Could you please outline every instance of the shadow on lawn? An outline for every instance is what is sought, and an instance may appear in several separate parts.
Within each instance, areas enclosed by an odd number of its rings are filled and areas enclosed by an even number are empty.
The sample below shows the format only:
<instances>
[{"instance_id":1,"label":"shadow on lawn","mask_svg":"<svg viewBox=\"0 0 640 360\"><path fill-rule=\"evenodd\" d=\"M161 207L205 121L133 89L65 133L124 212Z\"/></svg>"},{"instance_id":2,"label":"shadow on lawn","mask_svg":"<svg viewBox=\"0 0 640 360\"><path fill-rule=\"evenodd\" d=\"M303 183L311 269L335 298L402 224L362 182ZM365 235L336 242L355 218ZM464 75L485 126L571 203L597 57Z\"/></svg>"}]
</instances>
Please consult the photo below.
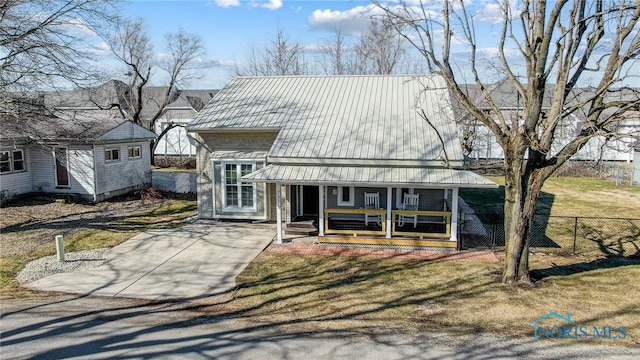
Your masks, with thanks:
<instances>
[{"instance_id":1,"label":"shadow on lawn","mask_svg":"<svg viewBox=\"0 0 640 360\"><path fill-rule=\"evenodd\" d=\"M552 276L567 276L590 271L602 269L608 269L636 265L640 265L640 253L635 254L627 257L619 256L612 256L604 258L565 265L553 266L543 269L536 269L531 271L531 276L534 281L539 281Z\"/></svg>"},{"instance_id":2,"label":"shadow on lawn","mask_svg":"<svg viewBox=\"0 0 640 360\"><path fill-rule=\"evenodd\" d=\"M564 276L576 274L594 270L615 268L633 265L640 265L640 228L634 223L630 222L630 226L624 229L617 227L618 233L614 235L612 230L607 231L602 227L581 224L580 229L582 237L582 242L586 242L585 250L581 252L588 255L605 256L602 258L571 264L558 266L554 266L544 269L531 270L531 277L538 281L551 276Z\"/></svg>"},{"instance_id":3,"label":"shadow on lawn","mask_svg":"<svg viewBox=\"0 0 640 360\"><path fill-rule=\"evenodd\" d=\"M536 356L557 346L554 342L537 342L534 348L529 340L498 339L494 336L474 336L457 341L450 335L428 328L416 335L396 336L402 332L384 311L409 305L421 307L414 314L426 323L433 314L438 314L437 303L446 299L474 297L485 292L495 281L485 273L464 277L457 276L454 281L429 284L410 291L395 292L389 287L387 297L373 297L363 293L361 297L369 306L340 306L347 301L338 290L345 287L367 288L388 282L388 276L401 276L408 271L423 271L424 261L387 261L383 267L377 258L360 258L344 262L333 261L331 257L313 256L295 266L282 271L272 271L256 272L265 275L243 281L240 288L217 296L222 302L213 305L208 297L156 302L105 299L92 307L86 306L95 300L85 297L51 301L2 314L0 318L4 323L2 337L3 351L33 349L28 355L32 358L89 357L93 356L130 358L179 357L235 358L257 353L264 358L325 358L344 357L346 353L356 357L377 357L378 351L384 350L395 359L413 359L419 357L438 359L461 357L470 358L490 358L500 354L507 357ZM238 322L235 320L251 320L256 313L283 315L270 322ZM355 322L345 330L340 327L345 321L365 315L370 318L376 314L384 315L368 321ZM252 297L253 305L236 308L225 305ZM482 333L481 324L467 329L466 333ZM41 317L22 322L22 317L35 314L48 314ZM304 311L319 306L324 309L313 316ZM267 266L279 257L274 255L257 266ZM322 325L332 321L336 323L335 327ZM13 317L15 326L7 328ZM75 339L72 343L58 339ZM113 306L103 306L109 300ZM284 301L288 306L278 306ZM433 350L445 348L446 352Z\"/></svg>"}]
</instances>

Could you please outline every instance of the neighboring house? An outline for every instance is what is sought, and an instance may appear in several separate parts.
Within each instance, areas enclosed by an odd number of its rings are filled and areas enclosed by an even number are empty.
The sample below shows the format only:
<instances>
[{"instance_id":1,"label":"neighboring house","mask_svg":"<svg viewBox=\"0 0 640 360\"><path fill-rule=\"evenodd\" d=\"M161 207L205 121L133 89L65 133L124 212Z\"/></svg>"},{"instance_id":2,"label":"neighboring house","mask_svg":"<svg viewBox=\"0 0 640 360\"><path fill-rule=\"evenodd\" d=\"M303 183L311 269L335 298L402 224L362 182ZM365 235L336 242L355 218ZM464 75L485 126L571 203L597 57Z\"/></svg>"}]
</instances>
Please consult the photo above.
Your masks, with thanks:
<instances>
[{"instance_id":1,"label":"neighboring house","mask_svg":"<svg viewBox=\"0 0 640 360\"><path fill-rule=\"evenodd\" d=\"M23 117L15 117L4 114L0 128L2 132L0 139L0 195L3 200L27 193L49 193L79 196L82 200L94 202L144 187L151 182L149 142L156 137L154 133L130 121L124 119L118 109L104 110L94 107L74 107L65 106L56 108L53 112L45 115L44 110L31 113L27 120Z\"/></svg>"},{"instance_id":2,"label":"neighboring house","mask_svg":"<svg viewBox=\"0 0 640 360\"><path fill-rule=\"evenodd\" d=\"M179 126L173 128L166 133L159 141L155 150L155 155L165 155L174 156L178 155L189 156L195 156L196 150L194 139L189 136L184 126L192 121L196 115L213 96L218 90L176 90L171 96L171 102L163 110L161 116L155 123L154 132L159 135L172 123L179 124ZM159 110L159 104L167 89L166 87L146 87L143 94L145 101L141 118L147 120Z\"/></svg>"},{"instance_id":3,"label":"neighboring house","mask_svg":"<svg viewBox=\"0 0 640 360\"><path fill-rule=\"evenodd\" d=\"M600 160L611 161L631 161L633 154L633 146L640 137L640 116L632 116L619 123L616 131L619 136L607 138L600 136L593 137L572 159L594 161ZM478 121L468 118L468 114L458 105L456 111L457 121L461 124L463 133L463 147L468 158L472 160L502 160L504 156L503 150L490 130L483 124ZM492 99L504 115L507 120L515 119L522 110L522 101L517 91L512 84L507 81L502 81L487 87ZM556 136L552 148L556 151L573 139L584 126L584 120L580 111L576 111L561 121L556 131ZM465 84L460 87L478 106L483 111L492 112L492 108L488 105L478 85L474 84ZM542 107L544 112L550 108L555 85L547 85ZM576 99L580 99L589 94L590 89L576 89ZM629 99L630 93L611 94L611 96L619 96L621 100L625 98Z\"/></svg>"},{"instance_id":4,"label":"neighboring house","mask_svg":"<svg viewBox=\"0 0 640 360\"><path fill-rule=\"evenodd\" d=\"M277 240L282 241L283 229L308 231L317 227L319 242L415 245L455 247L457 242L458 188L496 188L493 182L475 173L456 169L464 162L446 85L440 76L290 76L286 77L236 77L211 100L188 127L197 140L198 210L199 218L220 219L277 220Z\"/></svg>"}]
</instances>

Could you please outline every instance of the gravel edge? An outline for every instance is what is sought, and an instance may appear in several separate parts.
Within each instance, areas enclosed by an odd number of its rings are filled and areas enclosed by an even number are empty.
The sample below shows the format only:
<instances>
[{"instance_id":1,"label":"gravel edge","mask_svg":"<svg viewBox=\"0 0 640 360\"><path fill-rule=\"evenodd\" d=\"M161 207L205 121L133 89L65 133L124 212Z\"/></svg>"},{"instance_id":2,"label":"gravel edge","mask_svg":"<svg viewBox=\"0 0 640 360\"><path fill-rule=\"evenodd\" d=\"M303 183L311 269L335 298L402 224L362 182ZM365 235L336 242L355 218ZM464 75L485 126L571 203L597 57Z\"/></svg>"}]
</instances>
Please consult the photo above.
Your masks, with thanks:
<instances>
[{"instance_id":1,"label":"gravel edge","mask_svg":"<svg viewBox=\"0 0 640 360\"><path fill-rule=\"evenodd\" d=\"M56 255L48 256L30 262L16 275L16 280L22 284L35 281L54 274L92 269L101 265L107 261L106 254L110 248L100 248L75 252L65 253L65 262L58 262Z\"/></svg>"}]
</instances>

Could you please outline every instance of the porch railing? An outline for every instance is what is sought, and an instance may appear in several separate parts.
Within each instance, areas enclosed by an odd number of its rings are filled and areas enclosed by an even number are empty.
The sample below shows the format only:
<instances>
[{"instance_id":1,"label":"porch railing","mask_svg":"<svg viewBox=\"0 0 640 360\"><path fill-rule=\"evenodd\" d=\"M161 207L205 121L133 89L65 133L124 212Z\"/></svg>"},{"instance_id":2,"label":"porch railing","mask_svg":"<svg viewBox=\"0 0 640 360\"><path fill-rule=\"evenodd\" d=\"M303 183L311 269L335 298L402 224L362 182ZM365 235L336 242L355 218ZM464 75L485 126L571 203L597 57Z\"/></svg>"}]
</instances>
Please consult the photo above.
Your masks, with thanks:
<instances>
[{"instance_id":1,"label":"porch railing","mask_svg":"<svg viewBox=\"0 0 640 360\"><path fill-rule=\"evenodd\" d=\"M326 208L324 211L324 234L350 234L354 236L363 235L386 235L386 210L382 209L360 209L338 208ZM380 222L367 227L365 219L367 215L379 216ZM343 226L338 228L332 223L338 221L342 222Z\"/></svg>"},{"instance_id":2,"label":"porch railing","mask_svg":"<svg viewBox=\"0 0 640 360\"><path fill-rule=\"evenodd\" d=\"M355 237L362 235L369 235L386 236L386 217L387 213L386 209L361 209L339 208L324 208L324 234L348 234ZM449 239L451 235L451 211L446 211L395 210L391 210L392 225L391 236L407 236L423 238L428 238ZM401 227L398 226L398 221L400 216L418 216L418 226L414 227L412 221L405 221L405 225ZM380 222L369 220L369 224L366 224L365 218L368 214L372 218L379 216Z\"/></svg>"},{"instance_id":3,"label":"porch railing","mask_svg":"<svg viewBox=\"0 0 640 360\"><path fill-rule=\"evenodd\" d=\"M417 236L421 239L425 237L434 238L450 238L451 232L451 212L447 211L426 211L404 210L392 210L392 236ZM429 230L425 229L421 231L416 230L412 231L400 230L397 228L398 218L401 216L417 216L421 217L426 221L420 221L420 224L444 225L444 232ZM411 229L413 227L410 222L405 221L405 226L402 227Z\"/></svg>"}]
</instances>

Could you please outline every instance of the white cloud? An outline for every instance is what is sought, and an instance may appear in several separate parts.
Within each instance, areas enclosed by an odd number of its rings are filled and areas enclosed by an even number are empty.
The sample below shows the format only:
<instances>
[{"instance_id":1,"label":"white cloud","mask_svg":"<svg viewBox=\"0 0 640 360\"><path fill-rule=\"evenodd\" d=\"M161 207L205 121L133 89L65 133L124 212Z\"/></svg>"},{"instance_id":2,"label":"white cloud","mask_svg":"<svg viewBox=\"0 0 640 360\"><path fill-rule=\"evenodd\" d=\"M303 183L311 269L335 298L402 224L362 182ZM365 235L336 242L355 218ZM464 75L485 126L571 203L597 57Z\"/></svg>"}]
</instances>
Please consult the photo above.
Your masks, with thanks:
<instances>
[{"instance_id":1,"label":"white cloud","mask_svg":"<svg viewBox=\"0 0 640 360\"><path fill-rule=\"evenodd\" d=\"M238 6L240 5L239 0L215 0L214 2L216 6L223 7L233 7Z\"/></svg>"},{"instance_id":2,"label":"white cloud","mask_svg":"<svg viewBox=\"0 0 640 360\"><path fill-rule=\"evenodd\" d=\"M282 0L270 0L265 4L261 5L261 7L266 8L270 10L275 10L281 8L283 4L282 5Z\"/></svg>"},{"instance_id":3,"label":"white cloud","mask_svg":"<svg viewBox=\"0 0 640 360\"><path fill-rule=\"evenodd\" d=\"M499 23L503 21L504 17L505 5L501 3L486 3L483 8L478 11L474 17L474 20L478 22L484 22ZM518 6L518 2L515 1L508 4L511 19L518 17L520 13Z\"/></svg>"},{"instance_id":4,"label":"white cloud","mask_svg":"<svg viewBox=\"0 0 640 360\"><path fill-rule=\"evenodd\" d=\"M372 5L360 6L344 11L326 9L322 10L315 10L309 17L308 22L311 27L318 30L329 31L333 31L340 29L344 34L355 35L365 31L368 27L373 15L382 15L382 10Z\"/></svg>"},{"instance_id":5,"label":"white cloud","mask_svg":"<svg viewBox=\"0 0 640 360\"><path fill-rule=\"evenodd\" d=\"M92 46L90 52L92 53L99 56L107 56L111 54L111 50L109 46L106 42L102 41Z\"/></svg>"}]
</instances>

